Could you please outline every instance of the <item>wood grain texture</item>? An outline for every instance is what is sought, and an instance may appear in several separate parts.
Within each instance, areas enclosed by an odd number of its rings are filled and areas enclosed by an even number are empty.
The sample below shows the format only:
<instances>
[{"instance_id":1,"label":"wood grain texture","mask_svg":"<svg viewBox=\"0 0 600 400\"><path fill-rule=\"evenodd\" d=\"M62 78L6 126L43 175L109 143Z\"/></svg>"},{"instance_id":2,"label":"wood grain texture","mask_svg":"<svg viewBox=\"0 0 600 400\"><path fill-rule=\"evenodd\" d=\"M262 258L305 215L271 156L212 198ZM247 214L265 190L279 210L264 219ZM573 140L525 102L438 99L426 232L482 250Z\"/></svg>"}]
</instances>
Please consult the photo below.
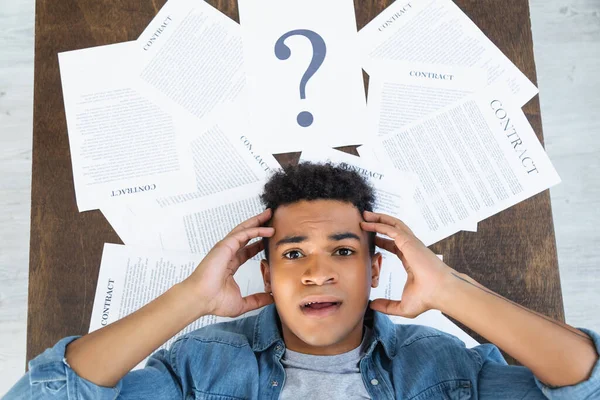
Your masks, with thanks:
<instances>
[{"instance_id":1,"label":"wood grain texture","mask_svg":"<svg viewBox=\"0 0 600 400\"><path fill-rule=\"evenodd\" d=\"M58 52L136 39L165 1L106 0L93 2L70 0L37 0L36 16L34 120L29 305L27 349L27 360L31 359L61 338L70 335L87 333L103 244L107 242L120 243L118 237L98 211L77 213L57 58ZM525 306L560 320L564 319L549 195L547 191L480 223L478 233L462 232L433 246L435 253L443 254L448 264L501 294ZM496 45L535 83L535 74L527 0L512 0L507 2L460 0L458 4ZM390 3L386 1L355 1L358 28L362 27ZM540 118L539 105L537 97L524 108L539 138L543 139ZM237 6L235 1L212 1L213 5L237 21ZM297 163L298 153L276 156L281 163Z\"/></svg>"}]
</instances>

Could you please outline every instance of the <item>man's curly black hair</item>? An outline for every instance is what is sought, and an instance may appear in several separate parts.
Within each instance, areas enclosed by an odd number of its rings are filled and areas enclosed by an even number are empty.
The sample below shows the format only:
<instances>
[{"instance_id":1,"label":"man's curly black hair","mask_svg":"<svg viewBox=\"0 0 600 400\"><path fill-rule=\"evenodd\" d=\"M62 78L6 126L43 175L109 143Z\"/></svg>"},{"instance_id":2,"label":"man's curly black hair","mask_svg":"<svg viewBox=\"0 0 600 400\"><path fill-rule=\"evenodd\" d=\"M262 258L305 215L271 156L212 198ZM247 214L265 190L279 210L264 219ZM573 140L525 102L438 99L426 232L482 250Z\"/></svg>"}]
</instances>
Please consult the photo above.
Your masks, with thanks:
<instances>
[{"instance_id":1,"label":"man's curly black hair","mask_svg":"<svg viewBox=\"0 0 600 400\"><path fill-rule=\"evenodd\" d=\"M308 162L302 162L295 166L288 166L274 173L265 185L261 199L266 208L271 208L273 215L279 206L286 205L305 200L337 200L350 203L356 207L362 216L364 210L373 211L375 198L373 189L367 181L357 172L348 168L345 164L334 165L330 163L324 163L320 164ZM369 233L369 251L372 256L375 251L375 233ZM269 260L268 238L263 238L266 259Z\"/></svg>"}]
</instances>

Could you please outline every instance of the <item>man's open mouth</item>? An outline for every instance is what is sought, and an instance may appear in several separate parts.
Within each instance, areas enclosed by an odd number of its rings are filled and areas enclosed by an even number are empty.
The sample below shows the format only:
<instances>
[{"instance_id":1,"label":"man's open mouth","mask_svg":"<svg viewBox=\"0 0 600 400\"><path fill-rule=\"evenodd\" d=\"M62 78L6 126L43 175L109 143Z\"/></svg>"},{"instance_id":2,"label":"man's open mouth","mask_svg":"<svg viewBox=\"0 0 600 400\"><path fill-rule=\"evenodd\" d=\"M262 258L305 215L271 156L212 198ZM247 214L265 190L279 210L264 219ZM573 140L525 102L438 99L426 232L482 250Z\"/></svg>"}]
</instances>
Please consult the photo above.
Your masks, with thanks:
<instances>
[{"instance_id":1,"label":"man's open mouth","mask_svg":"<svg viewBox=\"0 0 600 400\"><path fill-rule=\"evenodd\" d=\"M309 303L305 305L300 307L303 313L308 316L317 317L322 317L327 316L336 312L341 306L341 302L316 302L312 303Z\"/></svg>"}]
</instances>

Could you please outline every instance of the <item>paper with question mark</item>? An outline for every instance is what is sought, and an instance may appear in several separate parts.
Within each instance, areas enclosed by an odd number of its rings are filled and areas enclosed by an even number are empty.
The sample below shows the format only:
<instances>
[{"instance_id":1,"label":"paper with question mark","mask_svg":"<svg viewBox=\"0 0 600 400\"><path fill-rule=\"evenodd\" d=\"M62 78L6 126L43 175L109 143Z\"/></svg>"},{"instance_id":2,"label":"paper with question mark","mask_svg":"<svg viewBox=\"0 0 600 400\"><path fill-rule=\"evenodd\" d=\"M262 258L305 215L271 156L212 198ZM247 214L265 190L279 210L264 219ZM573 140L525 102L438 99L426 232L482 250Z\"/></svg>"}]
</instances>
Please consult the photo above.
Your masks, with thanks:
<instances>
[{"instance_id":1,"label":"paper with question mark","mask_svg":"<svg viewBox=\"0 0 600 400\"><path fill-rule=\"evenodd\" d=\"M247 82L248 107L253 131L260 133L261 144L273 153L300 151L316 143L332 146L362 144L369 135L366 129L366 100L360 59L356 51L357 33L353 0L329 0L325 2L316 0L292 1L264 0L239 0L239 7Z\"/></svg>"}]
</instances>

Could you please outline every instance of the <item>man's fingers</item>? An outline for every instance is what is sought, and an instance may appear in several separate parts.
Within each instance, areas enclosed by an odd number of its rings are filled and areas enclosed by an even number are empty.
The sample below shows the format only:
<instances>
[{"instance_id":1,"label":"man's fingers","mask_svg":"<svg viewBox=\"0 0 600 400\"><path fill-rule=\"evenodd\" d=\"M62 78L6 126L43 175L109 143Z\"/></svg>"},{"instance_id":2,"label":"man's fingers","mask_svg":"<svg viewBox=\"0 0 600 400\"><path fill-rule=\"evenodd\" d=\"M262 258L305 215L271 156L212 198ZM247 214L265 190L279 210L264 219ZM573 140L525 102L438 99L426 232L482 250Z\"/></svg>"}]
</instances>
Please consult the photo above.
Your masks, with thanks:
<instances>
[{"instance_id":1,"label":"man's fingers","mask_svg":"<svg viewBox=\"0 0 600 400\"><path fill-rule=\"evenodd\" d=\"M232 254L235 254L251 240L258 237L271 237L274 233L274 228L270 227L255 227L251 228L248 228L231 234L224 239L220 242L231 250Z\"/></svg>"},{"instance_id":2,"label":"man's fingers","mask_svg":"<svg viewBox=\"0 0 600 400\"><path fill-rule=\"evenodd\" d=\"M398 248L394 241L377 236L376 235L375 240L375 245L397 256L400 260L405 270L407 270L408 263L404 254Z\"/></svg>"},{"instance_id":3,"label":"man's fingers","mask_svg":"<svg viewBox=\"0 0 600 400\"><path fill-rule=\"evenodd\" d=\"M269 294L264 292L262 293L258 293L247 296L243 298L243 308L240 314L241 315L245 313L262 307L270 304L274 302L273 297Z\"/></svg>"},{"instance_id":4,"label":"man's fingers","mask_svg":"<svg viewBox=\"0 0 600 400\"><path fill-rule=\"evenodd\" d=\"M364 219L368 222L372 222L385 224L390 225L399 229L403 230L408 233L413 234L413 233L410 229L405 223L398 219L394 217L390 216L386 214L372 212L368 211L364 211L363 215Z\"/></svg>"},{"instance_id":5,"label":"man's fingers","mask_svg":"<svg viewBox=\"0 0 600 400\"><path fill-rule=\"evenodd\" d=\"M233 238L238 241L239 248L246 246L249 241L255 238L262 237L269 237L273 236L274 232L274 228L270 227L254 227L252 228L248 228L241 231L237 232L232 235Z\"/></svg>"},{"instance_id":6,"label":"man's fingers","mask_svg":"<svg viewBox=\"0 0 600 400\"><path fill-rule=\"evenodd\" d=\"M378 247L388 251L389 252L395 254L397 254L399 251L393 240L383 238L379 236L375 236L375 245Z\"/></svg>"},{"instance_id":7,"label":"man's fingers","mask_svg":"<svg viewBox=\"0 0 600 400\"><path fill-rule=\"evenodd\" d=\"M362 229L366 231L379 233L387 236L393 239L395 245L400 252L402 252L402 249L406 243L410 241L414 236L409 234L402 230L383 223L367 222L361 221L360 224Z\"/></svg>"},{"instance_id":8,"label":"man's fingers","mask_svg":"<svg viewBox=\"0 0 600 400\"><path fill-rule=\"evenodd\" d=\"M244 263L248 260L256 255L265 248L262 240L259 240L242 248L238 253L238 261L240 265Z\"/></svg>"},{"instance_id":9,"label":"man's fingers","mask_svg":"<svg viewBox=\"0 0 600 400\"><path fill-rule=\"evenodd\" d=\"M259 227L269 220L271 217L271 209L266 209L265 211L248 219L235 227L228 235L250 228Z\"/></svg>"},{"instance_id":10,"label":"man's fingers","mask_svg":"<svg viewBox=\"0 0 600 400\"><path fill-rule=\"evenodd\" d=\"M373 222L367 222L361 221L360 224L361 228L366 231L378 233L383 234L393 239L398 237L406 235L400 230L392 226L386 224Z\"/></svg>"}]
</instances>

